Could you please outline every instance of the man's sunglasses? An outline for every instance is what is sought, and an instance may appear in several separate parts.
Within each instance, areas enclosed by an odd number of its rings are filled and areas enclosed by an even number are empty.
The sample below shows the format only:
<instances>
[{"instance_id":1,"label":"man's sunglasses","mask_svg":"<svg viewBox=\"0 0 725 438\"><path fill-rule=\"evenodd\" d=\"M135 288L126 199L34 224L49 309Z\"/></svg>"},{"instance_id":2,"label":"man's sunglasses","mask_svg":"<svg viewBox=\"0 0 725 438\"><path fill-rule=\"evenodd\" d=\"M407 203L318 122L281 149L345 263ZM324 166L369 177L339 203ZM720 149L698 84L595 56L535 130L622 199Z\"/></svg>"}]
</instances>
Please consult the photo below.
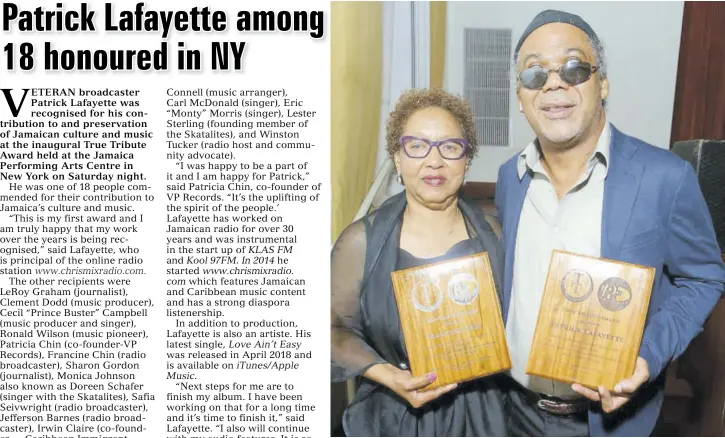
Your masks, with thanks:
<instances>
[{"instance_id":1,"label":"man's sunglasses","mask_svg":"<svg viewBox=\"0 0 725 438\"><path fill-rule=\"evenodd\" d=\"M597 71L598 67L582 61L574 60L570 60L557 69L547 69L541 66L537 65L528 68L522 71L519 75L519 79L522 85L528 89L541 89L546 83L551 72L556 72L563 81L570 85L575 86L583 83L590 79L591 75Z\"/></svg>"}]
</instances>

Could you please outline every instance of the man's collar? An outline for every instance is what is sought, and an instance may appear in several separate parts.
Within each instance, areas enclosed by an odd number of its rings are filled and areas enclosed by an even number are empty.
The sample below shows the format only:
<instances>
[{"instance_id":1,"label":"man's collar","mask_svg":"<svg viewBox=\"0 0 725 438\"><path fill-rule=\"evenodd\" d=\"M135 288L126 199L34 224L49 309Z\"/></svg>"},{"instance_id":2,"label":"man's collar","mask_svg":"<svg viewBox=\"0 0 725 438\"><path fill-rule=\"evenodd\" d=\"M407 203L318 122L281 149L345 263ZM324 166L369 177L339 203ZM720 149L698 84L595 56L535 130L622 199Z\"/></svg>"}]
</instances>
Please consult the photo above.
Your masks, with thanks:
<instances>
[{"instance_id":1,"label":"man's collar","mask_svg":"<svg viewBox=\"0 0 725 438\"><path fill-rule=\"evenodd\" d=\"M517 163L518 178L522 179L527 170L540 171L541 165L540 163L541 153L538 146L538 140L536 139L529 143L519 155ZM608 170L608 165L610 157L611 145L611 126L605 117L605 124L599 138L593 155L590 160L601 159L605 167L605 176Z\"/></svg>"},{"instance_id":2,"label":"man's collar","mask_svg":"<svg viewBox=\"0 0 725 438\"><path fill-rule=\"evenodd\" d=\"M527 145L518 157L517 168L519 179L522 179L528 169L535 170L540 164L540 153L537 144L539 140L535 139Z\"/></svg>"}]
</instances>

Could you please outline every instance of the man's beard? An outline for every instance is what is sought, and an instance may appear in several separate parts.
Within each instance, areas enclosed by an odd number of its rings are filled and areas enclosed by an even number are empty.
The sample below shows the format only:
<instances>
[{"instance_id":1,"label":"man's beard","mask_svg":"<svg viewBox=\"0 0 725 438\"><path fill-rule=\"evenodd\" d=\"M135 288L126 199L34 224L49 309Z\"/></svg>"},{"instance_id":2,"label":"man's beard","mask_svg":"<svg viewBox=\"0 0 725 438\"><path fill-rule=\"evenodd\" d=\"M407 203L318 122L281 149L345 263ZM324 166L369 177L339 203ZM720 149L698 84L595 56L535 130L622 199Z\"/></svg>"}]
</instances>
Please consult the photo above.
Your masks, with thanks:
<instances>
[{"instance_id":1,"label":"man's beard","mask_svg":"<svg viewBox=\"0 0 725 438\"><path fill-rule=\"evenodd\" d=\"M582 137L584 129L582 129L581 124L574 121L570 121L545 121L546 124L541 126L541 131L543 139L550 145L557 149L564 150L571 148L575 145L578 139Z\"/></svg>"}]
</instances>

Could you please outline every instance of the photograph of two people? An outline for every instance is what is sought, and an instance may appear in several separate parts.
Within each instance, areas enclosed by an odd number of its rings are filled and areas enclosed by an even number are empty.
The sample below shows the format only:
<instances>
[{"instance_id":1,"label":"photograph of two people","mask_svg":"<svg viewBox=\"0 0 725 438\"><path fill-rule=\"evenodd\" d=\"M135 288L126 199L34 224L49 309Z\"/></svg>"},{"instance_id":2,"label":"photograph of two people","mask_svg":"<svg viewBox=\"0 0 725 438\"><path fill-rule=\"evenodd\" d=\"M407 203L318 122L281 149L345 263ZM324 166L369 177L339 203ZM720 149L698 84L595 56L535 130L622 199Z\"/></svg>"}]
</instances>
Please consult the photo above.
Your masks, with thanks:
<instances>
[{"instance_id":1,"label":"photograph of two people","mask_svg":"<svg viewBox=\"0 0 725 438\"><path fill-rule=\"evenodd\" d=\"M725 4L713 2L333 2L331 18L332 134L331 366L333 436L717 436L725 435L725 307L722 302L725 279Z\"/></svg>"}]
</instances>

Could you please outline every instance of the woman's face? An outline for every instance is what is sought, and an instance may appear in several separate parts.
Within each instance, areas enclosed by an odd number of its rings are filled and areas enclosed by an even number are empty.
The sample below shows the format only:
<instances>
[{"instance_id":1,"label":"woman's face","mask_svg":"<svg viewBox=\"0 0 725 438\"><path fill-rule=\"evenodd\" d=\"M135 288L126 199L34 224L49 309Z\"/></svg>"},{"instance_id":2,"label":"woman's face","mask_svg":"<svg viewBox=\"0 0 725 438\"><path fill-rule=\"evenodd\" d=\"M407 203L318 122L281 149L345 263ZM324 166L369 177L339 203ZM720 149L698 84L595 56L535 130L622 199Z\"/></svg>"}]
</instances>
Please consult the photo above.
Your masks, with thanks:
<instances>
[{"instance_id":1,"label":"woman's face","mask_svg":"<svg viewBox=\"0 0 725 438\"><path fill-rule=\"evenodd\" d=\"M457 193L463 182L468 160L465 154L459 159L444 159L438 147L433 147L425 158L410 158L401 145L394 158L397 171L401 175L408 194L416 201L432 209L441 209L448 205L456 197ZM409 117L403 128L403 137L410 136L421 138L431 142L449 139L459 139L463 137L460 124L452 114L445 110L435 107L429 107L415 112ZM424 142L418 142L408 148L427 148ZM445 154L451 154L452 147L442 143L441 148L446 148Z\"/></svg>"}]
</instances>

